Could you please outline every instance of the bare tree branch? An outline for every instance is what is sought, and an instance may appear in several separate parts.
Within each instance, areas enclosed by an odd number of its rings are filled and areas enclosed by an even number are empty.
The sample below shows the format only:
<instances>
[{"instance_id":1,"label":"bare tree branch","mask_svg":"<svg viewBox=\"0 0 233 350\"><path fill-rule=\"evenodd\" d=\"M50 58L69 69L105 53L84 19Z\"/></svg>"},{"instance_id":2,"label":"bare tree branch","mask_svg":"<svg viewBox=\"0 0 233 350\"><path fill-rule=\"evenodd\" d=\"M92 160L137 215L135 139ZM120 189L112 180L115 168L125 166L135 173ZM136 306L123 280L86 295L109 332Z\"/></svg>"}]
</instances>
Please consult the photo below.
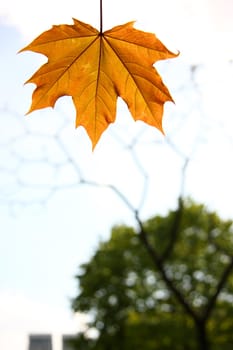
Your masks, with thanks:
<instances>
[{"instance_id":1,"label":"bare tree branch","mask_svg":"<svg viewBox=\"0 0 233 350\"><path fill-rule=\"evenodd\" d=\"M187 314L191 316L191 318L197 322L198 322L199 318L198 316L191 306L187 301L182 293L175 285L175 284L172 279L169 278L167 274L164 266L164 262L157 253L156 251L149 242L146 231L145 231L142 223L140 219L137 214L138 213L135 213L135 217L139 226L139 232L138 234L141 241L143 245L152 259L156 268L157 268L161 275L169 290L171 290L178 301L183 307Z\"/></svg>"}]
</instances>

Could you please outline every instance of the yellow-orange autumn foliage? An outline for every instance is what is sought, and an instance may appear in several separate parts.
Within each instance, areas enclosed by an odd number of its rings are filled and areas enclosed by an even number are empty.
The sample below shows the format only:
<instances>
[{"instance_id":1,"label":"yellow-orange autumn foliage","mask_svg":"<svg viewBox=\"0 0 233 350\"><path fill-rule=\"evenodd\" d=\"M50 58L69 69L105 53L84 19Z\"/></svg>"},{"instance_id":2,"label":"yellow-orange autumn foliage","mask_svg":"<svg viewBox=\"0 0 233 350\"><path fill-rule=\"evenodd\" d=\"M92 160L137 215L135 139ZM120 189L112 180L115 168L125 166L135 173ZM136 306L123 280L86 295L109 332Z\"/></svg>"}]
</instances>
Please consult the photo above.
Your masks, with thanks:
<instances>
[{"instance_id":1,"label":"yellow-orange autumn foliage","mask_svg":"<svg viewBox=\"0 0 233 350\"><path fill-rule=\"evenodd\" d=\"M100 137L109 124L115 121L117 96L120 96L126 103L134 119L143 121L157 128L163 132L162 125L163 106L166 101L172 101L171 95L153 65L157 61L177 56L168 50L157 38L154 34L144 32L133 28L133 22L120 25L102 33L91 26L73 18L74 25L57 25L43 33L21 51L29 50L48 56L48 61L26 82L36 84L36 88L33 93L31 106L29 112L54 105L58 98L65 95L72 96L76 111L76 126L84 126L92 142L94 148Z\"/></svg>"}]
</instances>

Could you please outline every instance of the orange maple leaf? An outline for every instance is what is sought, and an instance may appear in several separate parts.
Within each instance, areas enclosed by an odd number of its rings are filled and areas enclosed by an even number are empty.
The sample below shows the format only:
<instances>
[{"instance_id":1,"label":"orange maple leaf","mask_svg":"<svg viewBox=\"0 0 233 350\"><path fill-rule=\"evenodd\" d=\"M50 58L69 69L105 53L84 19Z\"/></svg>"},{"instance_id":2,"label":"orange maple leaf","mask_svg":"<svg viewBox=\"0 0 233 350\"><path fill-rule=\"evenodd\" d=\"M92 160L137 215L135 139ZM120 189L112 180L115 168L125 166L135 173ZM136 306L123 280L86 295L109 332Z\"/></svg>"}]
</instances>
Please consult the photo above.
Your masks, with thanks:
<instances>
[{"instance_id":1,"label":"orange maple leaf","mask_svg":"<svg viewBox=\"0 0 233 350\"><path fill-rule=\"evenodd\" d=\"M35 83L37 86L32 95L32 103L29 112L46 107L54 107L55 103L59 97L66 95L72 96L76 111L76 127L83 126L86 130L92 142L94 148L104 130L115 121L117 96L120 96L126 103L134 119L143 121L157 128L163 132L162 125L163 106L166 101L172 101L172 97L153 65L156 61L174 57L178 55L169 51L157 38L154 34L144 32L133 28L133 22L117 26L103 33L89 25L75 19L73 25L56 25L36 38L33 42L19 52L28 50L47 55L48 61L25 83Z\"/></svg>"}]
</instances>

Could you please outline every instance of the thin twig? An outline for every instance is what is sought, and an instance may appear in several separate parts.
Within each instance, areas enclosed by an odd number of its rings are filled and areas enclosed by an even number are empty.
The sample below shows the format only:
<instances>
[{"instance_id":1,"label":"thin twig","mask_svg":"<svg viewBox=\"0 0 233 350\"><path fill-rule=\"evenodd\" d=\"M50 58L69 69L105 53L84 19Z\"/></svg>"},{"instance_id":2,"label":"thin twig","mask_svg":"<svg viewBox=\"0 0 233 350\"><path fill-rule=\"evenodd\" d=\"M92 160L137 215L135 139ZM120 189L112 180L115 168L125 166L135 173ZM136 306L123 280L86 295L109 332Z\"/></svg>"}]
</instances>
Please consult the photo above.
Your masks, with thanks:
<instances>
[{"instance_id":1,"label":"thin twig","mask_svg":"<svg viewBox=\"0 0 233 350\"><path fill-rule=\"evenodd\" d=\"M102 0L100 0L100 34L102 34L103 30L103 11Z\"/></svg>"}]
</instances>

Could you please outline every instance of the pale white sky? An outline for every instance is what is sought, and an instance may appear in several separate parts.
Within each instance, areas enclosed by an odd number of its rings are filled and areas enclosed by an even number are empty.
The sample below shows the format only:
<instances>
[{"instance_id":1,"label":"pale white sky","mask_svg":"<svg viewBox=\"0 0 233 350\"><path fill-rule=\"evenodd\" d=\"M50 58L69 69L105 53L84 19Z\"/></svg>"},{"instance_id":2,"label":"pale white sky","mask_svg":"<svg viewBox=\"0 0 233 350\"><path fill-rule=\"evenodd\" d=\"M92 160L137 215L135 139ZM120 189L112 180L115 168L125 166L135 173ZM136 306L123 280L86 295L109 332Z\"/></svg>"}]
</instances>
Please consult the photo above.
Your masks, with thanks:
<instances>
[{"instance_id":1,"label":"pale white sky","mask_svg":"<svg viewBox=\"0 0 233 350\"><path fill-rule=\"evenodd\" d=\"M232 92L233 72L228 61L233 59L233 2L229 0L117 0L104 0L104 28L108 29L124 22L136 20L135 26L143 30L154 32L170 49L181 51L180 57L160 66L177 105L168 104L165 109L164 128L169 137L174 134L173 140L183 153L189 155L196 139L201 139L189 167L186 186L187 192L217 210L225 217L232 217L232 180L233 176L232 161L232 131L233 121ZM16 207L17 216L11 216L7 207L0 206L2 227L0 235L0 350L26 350L28 332L43 332L56 334L54 350L60 350L58 334L77 330L77 323L69 309L69 298L75 294L74 276L80 263L86 261L102 234L106 237L112 224L119 222L133 222L130 214L119 200L106 191L81 187L81 188L61 191L52 196L46 206ZM119 126L112 125L104 135L94 154L91 153L91 146L84 132L73 128L74 112L70 100L64 99L58 102L54 111L49 110L33 113L28 120L23 117L30 104L32 86L23 87L23 82L38 68L43 59L31 53L14 54L41 32L50 28L52 24L71 23L72 16L99 28L99 0L79 0L53 1L8 0L0 5L0 41L1 46L0 67L0 109L9 108L17 113L1 113L0 146L12 135L22 135L25 124L31 130L50 135L61 123L60 111L65 112L72 125L65 131L64 140L68 140L73 153L87 172L93 175L94 180L110 182L118 185L134 203L139 201L141 177L129 156L112 137L113 132L126 141L138 134L143 126L139 123L132 123L125 107L120 103L117 122ZM148 153L148 145L139 149L138 153L150 176L151 186L143 213L144 217L157 212L164 212L175 203L180 175L181 159L166 146L161 135L151 128L146 128L144 139L146 143L161 142L158 146L152 147ZM21 140L16 146L16 153L28 157L42 158L44 151L49 162L62 159L61 152L50 140L33 137ZM19 174L30 183L41 181L50 182L55 177L51 168L24 164ZM188 64L201 64L198 79L201 85L202 106L198 94L193 94L190 89L182 90L182 86L187 86L187 68ZM58 185L75 176L68 167L64 167L56 179ZM0 147L0 169L12 162L7 152ZM11 170L6 180L6 173L0 176L1 191L5 192L4 183L11 181L14 190L14 175ZM24 191L20 198L31 198L35 193ZM187 120L179 124L183 114ZM133 187L132 177L136 183Z\"/></svg>"}]
</instances>

